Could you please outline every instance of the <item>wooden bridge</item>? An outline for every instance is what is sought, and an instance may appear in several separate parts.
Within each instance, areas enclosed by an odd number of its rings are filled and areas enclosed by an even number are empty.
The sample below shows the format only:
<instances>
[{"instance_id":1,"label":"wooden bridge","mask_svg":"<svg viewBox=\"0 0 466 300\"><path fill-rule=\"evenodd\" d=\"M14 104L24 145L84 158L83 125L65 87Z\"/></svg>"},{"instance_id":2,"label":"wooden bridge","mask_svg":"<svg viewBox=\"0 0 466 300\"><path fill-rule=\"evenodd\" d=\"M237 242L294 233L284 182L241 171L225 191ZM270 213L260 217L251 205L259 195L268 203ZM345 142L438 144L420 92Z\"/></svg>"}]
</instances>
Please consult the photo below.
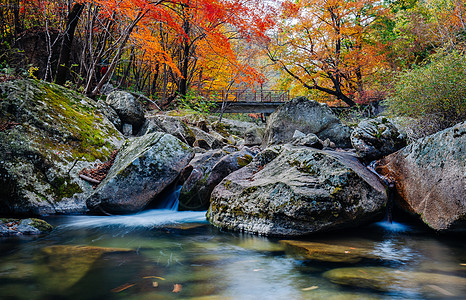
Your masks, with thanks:
<instances>
[{"instance_id":1,"label":"wooden bridge","mask_svg":"<svg viewBox=\"0 0 466 300\"><path fill-rule=\"evenodd\" d=\"M290 96L288 91L274 90L261 90L257 91L245 90L237 90L229 91L220 90L216 91L207 91L203 96L208 100L209 100L216 104L210 112L217 113L264 113L268 114L274 112L277 107L290 100Z\"/></svg>"}]
</instances>

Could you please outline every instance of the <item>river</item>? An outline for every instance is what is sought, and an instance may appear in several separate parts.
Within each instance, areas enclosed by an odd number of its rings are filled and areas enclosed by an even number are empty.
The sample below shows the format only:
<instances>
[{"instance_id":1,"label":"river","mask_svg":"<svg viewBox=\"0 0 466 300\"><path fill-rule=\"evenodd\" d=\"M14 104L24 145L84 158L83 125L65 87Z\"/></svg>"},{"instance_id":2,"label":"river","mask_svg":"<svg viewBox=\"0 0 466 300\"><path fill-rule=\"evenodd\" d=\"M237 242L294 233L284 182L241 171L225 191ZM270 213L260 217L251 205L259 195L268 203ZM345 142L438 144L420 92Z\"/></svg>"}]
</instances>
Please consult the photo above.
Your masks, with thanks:
<instances>
[{"instance_id":1,"label":"river","mask_svg":"<svg viewBox=\"0 0 466 300\"><path fill-rule=\"evenodd\" d=\"M311 255L276 238L221 231L205 222L205 212L182 212L160 209L129 216L69 216L51 217L46 220L57 227L50 234L40 237L0 238L0 299L249 299L253 300L270 299L466 299L466 242L464 238L439 236L417 224L379 222L342 233L312 236L298 241L324 250Z\"/></svg>"}]
</instances>

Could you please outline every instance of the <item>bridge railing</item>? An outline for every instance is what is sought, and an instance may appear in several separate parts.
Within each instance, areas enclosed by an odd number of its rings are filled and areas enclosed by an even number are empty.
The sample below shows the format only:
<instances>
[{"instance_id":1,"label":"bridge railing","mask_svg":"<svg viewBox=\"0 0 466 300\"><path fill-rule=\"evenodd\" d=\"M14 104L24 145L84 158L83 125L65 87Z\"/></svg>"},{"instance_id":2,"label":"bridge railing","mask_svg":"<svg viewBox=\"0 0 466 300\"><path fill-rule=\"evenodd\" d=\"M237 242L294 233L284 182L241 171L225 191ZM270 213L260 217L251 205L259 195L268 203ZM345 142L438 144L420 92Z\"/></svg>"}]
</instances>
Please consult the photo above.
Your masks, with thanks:
<instances>
[{"instance_id":1,"label":"bridge railing","mask_svg":"<svg viewBox=\"0 0 466 300\"><path fill-rule=\"evenodd\" d=\"M203 91L202 94L207 100L211 101L220 102L224 100L224 99L228 102L285 102L290 100L290 96L289 91L275 90L260 90L256 91L246 90L232 90L228 91L222 90L211 90L207 91Z\"/></svg>"}]
</instances>

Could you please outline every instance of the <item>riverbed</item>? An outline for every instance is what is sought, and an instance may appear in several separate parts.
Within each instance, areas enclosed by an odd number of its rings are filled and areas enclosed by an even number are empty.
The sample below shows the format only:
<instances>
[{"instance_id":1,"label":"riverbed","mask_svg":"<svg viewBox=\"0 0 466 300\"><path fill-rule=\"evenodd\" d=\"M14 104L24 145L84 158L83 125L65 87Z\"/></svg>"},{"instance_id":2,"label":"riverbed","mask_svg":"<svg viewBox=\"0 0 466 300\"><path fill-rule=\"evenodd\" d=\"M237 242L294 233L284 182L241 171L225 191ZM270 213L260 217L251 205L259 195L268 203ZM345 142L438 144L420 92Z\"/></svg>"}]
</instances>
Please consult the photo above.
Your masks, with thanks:
<instances>
[{"instance_id":1,"label":"riverbed","mask_svg":"<svg viewBox=\"0 0 466 300\"><path fill-rule=\"evenodd\" d=\"M205 212L181 212L166 210L152 210L129 216L69 216L51 217L46 220L56 227L50 234L40 237L0 238L0 299L253 299L466 299L466 243L465 237L439 236L419 224L383 221L340 233L318 235L285 243L281 238L269 238L243 233L224 232L205 222ZM317 251L296 247L301 244Z\"/></svg>"}]
</instances>

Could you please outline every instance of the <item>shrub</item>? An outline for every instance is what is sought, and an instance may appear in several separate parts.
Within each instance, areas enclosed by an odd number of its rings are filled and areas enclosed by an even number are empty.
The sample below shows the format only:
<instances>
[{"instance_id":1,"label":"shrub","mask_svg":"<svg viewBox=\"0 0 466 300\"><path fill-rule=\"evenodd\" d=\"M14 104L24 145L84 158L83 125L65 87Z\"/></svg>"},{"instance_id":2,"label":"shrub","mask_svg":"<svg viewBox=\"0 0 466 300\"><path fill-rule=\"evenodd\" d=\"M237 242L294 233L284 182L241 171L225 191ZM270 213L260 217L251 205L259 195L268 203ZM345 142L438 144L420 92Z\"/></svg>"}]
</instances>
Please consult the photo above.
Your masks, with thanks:
<instances>
[{"instance_id":1,"label":"shrub","mask_svg":"<svg viewBox=\"0 0 466 300\"><path fill-rule=\"evenodd\" d=\"M454 125L466 119L466 57L461 53L456 52L448 53L441 52L435 55L429 64L404 72L397 77L394 84L394 90L393 95L386 100L389 111L396 116L401 116L413 118L419 136L425 136Z\"/></svg>"}]
</instances>

